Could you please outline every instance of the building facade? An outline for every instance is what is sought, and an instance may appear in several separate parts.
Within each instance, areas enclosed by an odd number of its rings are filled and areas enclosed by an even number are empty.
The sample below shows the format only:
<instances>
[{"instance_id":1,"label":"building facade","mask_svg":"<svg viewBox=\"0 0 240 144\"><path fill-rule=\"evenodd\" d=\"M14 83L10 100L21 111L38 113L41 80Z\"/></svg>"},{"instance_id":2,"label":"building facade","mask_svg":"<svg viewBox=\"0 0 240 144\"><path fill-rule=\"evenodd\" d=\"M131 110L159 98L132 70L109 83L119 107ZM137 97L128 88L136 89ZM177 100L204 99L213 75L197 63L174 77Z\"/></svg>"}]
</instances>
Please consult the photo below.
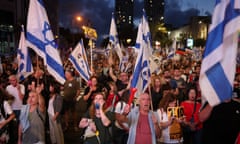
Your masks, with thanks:
<instances>
[{"instance_id":1,"label":"building facade","mask_svg":"<svg viewBox=\"0 0 240 144\"><path fill-rule=\"evenodd\" d=\"M211 22L211 17L209 16L196 16L192 17L188 25L185 26L180 28L173 31L171 31L170 35L169 35L171 39L176 39L181 46L182 47L186 47L186 43L187 39L193 39L194 45L196 45L196 42L201 41L205 42L206 41L208 32L209 26Z\"/></svg>"},{"instance_id":2,"label":"building facade","mask_svg":"<svg viewBox=\"0 0 240 144\"><path fill-rule=\"evenodd\" d=\"M15 54L16 52L17 43L19 38L20 32L21 24L24 24L25 21L24 16L27 10L27 2L24 0L1 0L0 3L1 7L0 8L0 55L2 56L6 56Z\"/></svg>"},{"instance_id":3,"label":"building facade","mask_svg":"<svg viewBox=\"0 0 240 144\"><path fill-rule=\"evenodd\" d=\"M164 35L165 32L166 34L166 28L163 26L165 25L164 20L164 10L165 4L164 0L144 0L144 8L146 12L147 17L149 24L151 34L152 38L152 43L153 47L157 47L157 42L158 44L161 39L162 35Z\"/></svg>"},{"instance_id":4,"label":"building facade","mask_svg":"<svg viewBox=\"0 0 240 144\"><path fill-rule=\"evenodd\" d=\"M26 25L27 16L29 4L29 0L1 0L0 3L0 56L12 56L16 54L21 30L21 25ZM44 0L46 9L47 9L48 17L54 34L57 35L58 33L58 0L52 1Z\"/></svg>"},{"instance_id":5,"label":"building facade","mask_svg":"<svg viewBox=\"0 0 240 144\"><path fill-rule=\"evenodd\" d=\"M134 1L132 0L115 0L115 19L119 36L120 41L124 44L125 43L127 39L133 39L133 32L132 32L134 27L133 25L133 21L134 5Z\"/></svg>"}]
</instances>

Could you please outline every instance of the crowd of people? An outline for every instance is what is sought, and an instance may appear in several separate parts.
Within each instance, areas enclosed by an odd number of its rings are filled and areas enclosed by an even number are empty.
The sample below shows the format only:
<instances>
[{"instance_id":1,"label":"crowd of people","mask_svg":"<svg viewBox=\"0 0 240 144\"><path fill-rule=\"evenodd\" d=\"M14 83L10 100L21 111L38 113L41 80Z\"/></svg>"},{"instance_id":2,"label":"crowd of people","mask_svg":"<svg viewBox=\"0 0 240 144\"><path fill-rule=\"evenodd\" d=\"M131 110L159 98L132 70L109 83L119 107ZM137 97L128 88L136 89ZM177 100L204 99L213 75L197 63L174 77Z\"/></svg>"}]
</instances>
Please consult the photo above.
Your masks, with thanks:
<instances>
[{"instance_id":1,"label":"crowd of people","mask_svg":"<svg viewBox=\"0 0 240 144\"><path fill-rule=\"evenodd\" d=\"M224 143L234 144L240 132L240 105L239 101L240 89L240 73L236 74L234 86L233 98L212 108L209 104L201 104L202 99L201 92L198 82L199 78L201 62L193 60L190 55L182 56L179 60L170 59L166 59L159 64L159 71L156 71L151 74L151 83L146 91L136 96L133 102L129 102L130 93L131 93L130 87L134 66L134 54L130 54L123 71L119 66L119 62L115 56L105 57L99 54L93 64L92 74L88 82L83 81L80 76L68 61L64 61L64 67L66 81L62 86L45 70L41 62L35 63L34 73L23 81L19 81L17 75L17 67L15 61L3 61L3 71L1 75L0 100L1 111L0 124L0 143L23 144L43 143L64 144L64 131L68 131L71 126L76 131L81 131L79 138L82 138L84 144L194 144L205 144L220 143L224 141ZM175 114L175 107L179 114Z\"/></svg>"}]
</instances>

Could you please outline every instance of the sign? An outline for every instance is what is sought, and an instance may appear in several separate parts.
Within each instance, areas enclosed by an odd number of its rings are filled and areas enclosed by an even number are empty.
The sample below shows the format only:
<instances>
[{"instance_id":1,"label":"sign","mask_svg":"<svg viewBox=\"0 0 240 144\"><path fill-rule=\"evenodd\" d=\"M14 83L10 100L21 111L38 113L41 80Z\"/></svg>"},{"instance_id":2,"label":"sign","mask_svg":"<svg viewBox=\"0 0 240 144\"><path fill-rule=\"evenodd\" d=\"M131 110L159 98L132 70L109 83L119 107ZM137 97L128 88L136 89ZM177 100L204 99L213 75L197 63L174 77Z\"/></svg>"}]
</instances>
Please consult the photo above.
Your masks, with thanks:
<instances>
[{"instance_id":1,"label":"sign","mask_svg":"<svg viewBox=\"0 0 240 144\"><path fill-rule=\"evenodd\" d=\"M182 138L182 134L181 125L176 121L178 120L174 119L172 125L169 126L169 131L170 139L179 140ZM179 118L183 117L184 114L183 107L168 107L167 112L169 120L172 117L177 118Z\"/></svg>"},{"instance_id":2,"label":"sign","mask_svg":"<svg viewBox=\"0 0 240 144\"><path fill-rule=\"evenodd\" d=\"M85 36L90 39L95 40L97 39L97 33L95 29L85 26L81 27L83 28Z\"/></svg>"}]
</instances>

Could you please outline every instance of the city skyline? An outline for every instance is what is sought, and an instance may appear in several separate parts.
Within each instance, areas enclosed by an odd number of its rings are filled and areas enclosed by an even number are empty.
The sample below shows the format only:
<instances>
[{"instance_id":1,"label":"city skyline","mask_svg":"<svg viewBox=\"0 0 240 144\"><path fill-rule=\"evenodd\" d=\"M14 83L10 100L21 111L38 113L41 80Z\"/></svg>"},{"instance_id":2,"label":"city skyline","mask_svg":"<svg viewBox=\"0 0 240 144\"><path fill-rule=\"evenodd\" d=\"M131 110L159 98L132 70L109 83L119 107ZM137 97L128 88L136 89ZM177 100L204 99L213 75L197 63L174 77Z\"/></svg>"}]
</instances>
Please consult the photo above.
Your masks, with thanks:
<instances>
[{"instance_id":1,"label":"city skyline","mask_svg":"<svg viewBox=\"0 0 240 144\"><path fill-rule=\"evenodd\" d=\"M59 24L60 26L69 28L72 27L74 17L78 15L82 16L84 20L78 25L86 25L90 21L92 25L97 31L100 39L107 37L109 33L110 24L112 13L115 9L115 4L114 0L104 0L100 2L95 0L80 0L82 1L74 0L69 1L65 0L59 0ZM214 5L215 0L173 0L169 1L165 0L165 22L169 24L173 24L174 27L179 27L187 23L190 17L191 16L201 15L199 16L207 15L211 15L212 11L213 11ZM142 15L143 4L144 0L134 0L134 26L137 27L139 22Z\"/></svg>"}]
</instances>

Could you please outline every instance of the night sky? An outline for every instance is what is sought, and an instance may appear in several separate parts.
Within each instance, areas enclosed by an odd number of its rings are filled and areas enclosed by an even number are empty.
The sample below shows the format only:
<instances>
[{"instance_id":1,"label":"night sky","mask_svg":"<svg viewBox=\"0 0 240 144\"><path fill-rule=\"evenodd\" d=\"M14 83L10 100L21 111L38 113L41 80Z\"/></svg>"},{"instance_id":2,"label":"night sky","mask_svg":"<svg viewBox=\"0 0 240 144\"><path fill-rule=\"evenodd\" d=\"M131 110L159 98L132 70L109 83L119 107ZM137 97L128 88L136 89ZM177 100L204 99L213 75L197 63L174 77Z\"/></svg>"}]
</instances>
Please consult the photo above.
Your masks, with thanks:
<instances>
[{"instance_id":1,"label":"night sky","mask_svg":"<svg viewBox=\"0 0 240 144\"><path fill-rule=\"evenodd\" d=\"M114 0L59 0L60 4L59 8L60 14L60 26L67 27L72 27L72 25L76 24L74 17L78 15L82 16L84 20L79 25L85 25L90 22L97 31L100 39L109 35L109 31L111 19L111 13L114 12ZM182 26L182 25L186 24L190 16L194 16L199 15L203 16L212 14L214 8L215 0L165 0L165 22L171 24L176 27ZM134 0L134 23L137 28L138 24L142 14L143 4L143 0Z\"/></svg>"}]
</instances>

